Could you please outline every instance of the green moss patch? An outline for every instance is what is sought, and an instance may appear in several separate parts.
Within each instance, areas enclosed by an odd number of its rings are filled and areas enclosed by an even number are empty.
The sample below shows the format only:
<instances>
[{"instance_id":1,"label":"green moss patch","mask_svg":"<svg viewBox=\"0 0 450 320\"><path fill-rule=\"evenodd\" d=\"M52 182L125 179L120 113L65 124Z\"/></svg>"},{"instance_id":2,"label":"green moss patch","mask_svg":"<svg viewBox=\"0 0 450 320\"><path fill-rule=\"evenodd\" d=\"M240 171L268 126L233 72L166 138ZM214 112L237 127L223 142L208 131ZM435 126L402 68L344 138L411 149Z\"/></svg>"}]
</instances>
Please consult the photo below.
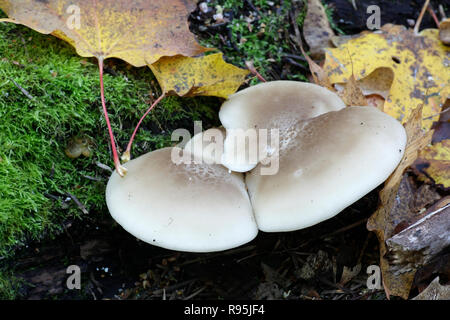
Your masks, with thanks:
<instances>
[{"instance_id":1,"label":"green moss patch","mask_svg":"<svg viewBox=\"0 0 450 320\"><path fill-rule=\"evenodd\" d=\"M0 23L0 257L9 256L13 250L31 240L36 240L57 234L65 220L82 219L85 215L69 194L74 195L88 210L90 216L105 214L104 188L110 173L98 166L98 162L112 167L106 124L101 113L98 67L95 59L80 58L71 46L49 35L42 35L22 26ZM132 68L125 63L117 60L111 60L106 63L105 93L110 116L119 146L124 149L134 127L153 99L161 93L149 68ZM164 100L145 121L136 138L132 154L136 156L151 150L171 145L171 131L179 127L192 130L193 120L203 120L206 127L217 124L217 111L221 100L210 98L183 99L171 96ZM71 137L86 136L92 141L92 156L70 159L64 154Z\"/></svg>"}]
</instances>

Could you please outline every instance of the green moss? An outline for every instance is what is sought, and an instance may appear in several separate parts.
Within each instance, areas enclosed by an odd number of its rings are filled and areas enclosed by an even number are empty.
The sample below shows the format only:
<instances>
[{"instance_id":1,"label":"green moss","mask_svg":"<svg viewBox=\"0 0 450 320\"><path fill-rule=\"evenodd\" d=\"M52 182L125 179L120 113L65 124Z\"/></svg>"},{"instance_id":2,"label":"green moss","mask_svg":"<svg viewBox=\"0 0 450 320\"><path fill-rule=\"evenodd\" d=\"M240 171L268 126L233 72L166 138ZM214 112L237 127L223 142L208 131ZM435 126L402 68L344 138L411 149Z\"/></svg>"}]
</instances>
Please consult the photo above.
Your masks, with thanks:
<instances>
[{"instance_id":1,"label":"green moss","mask_svg":"<svg viewBox=\"0 0 450 320\"><path fill-rule=\"evenodd\" d=\"M211 2L211 7L215 7L225 12L229 11L233 11L233 19L228 23L227 27L229 31L230 40L233 45L225 46L221 46L222 41L220 33L212 39L208 39L202 44L221 48L229 62L245 68L245 61L253 61L254 65L264 78L271 81L272 77L268 72L271 63L280 64L283 57L286 53L292 52L289 36L287 32L290 23L289 16L291 5L291 1L283 1L253 0L252 3L260 11L257 16L246 15L246 16L240 14L244 5L244 1L238 0L216 0ZM307 80L302 74L291 73L287 75L288 79L297 80ZM255 83L260 82L255 79Z\"/></svg>"},{"instance_id":2,"label":"green moss","mask_svg":"<svg viewBox=\"0 0 450 320\"><path fill-rule=\"evenodd\" d=\"M22 26L0 23L0 257L10 255L14 249L29 241L55 236L61 229L61 222L68 219L83 219L83 213L73 201L67 200L67 193L75 195L88 209L91 217L107 213L104 198L104 191L109 172L97 167L97 162L112 166L106 125L102 115L97 64L95 59L83 59L76 54L73 48L64 42L49 35L43 35ZM159 95L158 87L149 68L131 68L126 63L116 60L107 61L107 69L111 72L105 74L105 94L112 124L119 146L125 147L137 121L147 108L151 99ZM171 145L170 135L173 129L181 127L192 130L193 120L203 120L206 127L217 124L217 112L220 100L212 98L183 99L171 97L164 100L145 121L137 136L132 153L136 156L154 149ZM89 136L94 141L92 157L71 159L63 153L71 137L81 134ZM85 177L96 177L102 181L94 181Z\"/></svg>"},{"instance_id":3,"label":"green moss","mask_svg":"<svg viewBox=\"0 0 450 320\"><path fill-rule=\"evenodd\" d=\"M336 25L333 18L333 8L331 7L327 4L323 3L323 4L327 18L330 24L330 26L336 33L341 35L345 35L345 32Z\"/></svg>"},{"instance_id":4,"label":"green moss","mask_svg":"<svg viewBox=\"0 0 450 320\"><path fill-rule=\"evenodd\" d=\"M17 296L18 288L20 287L21 283L20 279L18 279L9 271L0 270L0 299L7 300L11 300L16 298Z\"/></svg>"}]
</instances>

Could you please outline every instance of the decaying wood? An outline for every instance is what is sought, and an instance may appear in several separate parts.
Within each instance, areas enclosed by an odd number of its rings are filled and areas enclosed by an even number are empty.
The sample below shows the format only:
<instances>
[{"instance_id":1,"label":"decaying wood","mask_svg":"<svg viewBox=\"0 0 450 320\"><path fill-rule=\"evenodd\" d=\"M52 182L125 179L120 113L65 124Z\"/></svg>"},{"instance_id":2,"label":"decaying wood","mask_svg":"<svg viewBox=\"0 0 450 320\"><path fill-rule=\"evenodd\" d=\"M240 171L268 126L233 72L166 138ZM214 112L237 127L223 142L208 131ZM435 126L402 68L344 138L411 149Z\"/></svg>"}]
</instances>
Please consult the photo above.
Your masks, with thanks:
<instances>
[{"instance_id":1,"label":"decaying wood","mask_svg":"<svg viewBox=\"0 0 450 320\"><path fill-rule=\"evenodd\" d=\"M450 300L450 285L441 285L439 281L439 277L436 277L430 284L427 288L414 298L412 299L415 300Z\"/></svg>"},{"instance_id":2,"label":"decaying wood","mask_svg":"<svg viewBox=\"0 0 450 320\"><path fill-rule=\"evenodd\" d=\"M400 232L385 241L388 249L386 256L393 266L399 266L395 273L397 274L404 273L422 266L427 263L441 251L450 245L450 204L447 204L443 207L432 211L424 215L422 218Z\"/></svg>"}]
</instances>

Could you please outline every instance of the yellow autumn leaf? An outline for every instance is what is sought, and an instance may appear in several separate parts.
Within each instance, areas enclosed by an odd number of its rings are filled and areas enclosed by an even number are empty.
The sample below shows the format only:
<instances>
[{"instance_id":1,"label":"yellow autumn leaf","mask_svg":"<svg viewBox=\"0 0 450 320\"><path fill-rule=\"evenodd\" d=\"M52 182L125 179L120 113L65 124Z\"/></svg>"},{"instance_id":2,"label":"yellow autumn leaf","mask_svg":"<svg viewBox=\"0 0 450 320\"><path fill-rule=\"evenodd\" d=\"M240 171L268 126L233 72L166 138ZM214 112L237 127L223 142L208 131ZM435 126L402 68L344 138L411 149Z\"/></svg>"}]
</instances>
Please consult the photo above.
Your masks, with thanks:
<instances>
[{"instance_id":1,"label":"yellow autumn leaf","mask_svg":"<svg viewBox=\"0 0 450 320\"><path fill-rule=\"evenodd\" d=\"M420 152L419 157L414 166L415 170L422 174L418 176L423 180L427 180L431 179L433 183L446 189L450 189L450 139L446 139L425 148Z\"/></svg>"},{"instance_id":2,"label":"yellow autumn leaf","mask_svg":"<svg viewBox=\"0 0 450 320\"><path fill-rule=\"evenodd\" d=\"M437 29L431 29L423 30L419 35L415 35L412 30L407 30L399 26L394 26L389 28L385 27L378 33L363 32L360 36L349 40L338 47L327 51L324 69L331 83L346 83L352 74L352 69L356 79L360 80L366 77L379 68L388 68L393 71L394 77L384 107L385 112L403 122L407 119L413 109L424 103L422 129L429 129L437 118L443 104L450 93L450 73L448 69L448 60L449 48L442 44L439 38Z\"/></svg>"},{"instance_id":3,"label":"yellow autumn leaf","mask_svg":"<svg viewBox=\"0 0 450 320\"><path fill-rule=\"evenodd\" d=\"M54 35L68 42L75 47L78 54L84 57L96 57L100 60L104 60L110 57L120 58L137 67L152 63L163 56L181 55L194 56L208 50L197 43L194 35L190 33L187 18L196 6L196 0L154 0L148 1L138 0L9 0L0 0L0 7L10 18L1 20L25 25L41 33Z\"/></svg>"},{"instance_id":4,"label":"yellow autumn leaf","mask_svg":"<svg viewBox=\"0 0 450 320\"><path fill-rule=\"evenodd\" d=\"M227 63L223 60L222 53L216 53L210 55L194 58L180 56L164 57L149 66L157 79L164 93L169 94L175 94L179 96L214 96L226 98L237 90L242 83L249 72L248 71Z\"/></svg>"}]
</instances>

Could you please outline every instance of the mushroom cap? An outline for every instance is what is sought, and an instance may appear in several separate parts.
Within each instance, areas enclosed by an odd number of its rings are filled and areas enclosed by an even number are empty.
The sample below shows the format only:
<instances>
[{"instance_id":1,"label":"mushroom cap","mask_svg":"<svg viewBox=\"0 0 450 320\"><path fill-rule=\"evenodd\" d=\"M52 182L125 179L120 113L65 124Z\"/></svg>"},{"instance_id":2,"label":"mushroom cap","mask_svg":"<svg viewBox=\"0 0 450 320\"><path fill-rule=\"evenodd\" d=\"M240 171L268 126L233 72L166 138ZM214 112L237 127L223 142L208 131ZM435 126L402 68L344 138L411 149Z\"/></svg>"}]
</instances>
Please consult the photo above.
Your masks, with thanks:
<instances>
[{"instance_id":1,"label":"mushroom cap","mask_svg":"<svg viewBox=\"0 0 450 320\"><path fill-rule=\"evenodd\" d=\"M263 83L250 87L231 95L227 101L223 103L219 112L220 121L227 131L227 135L224 142L224 152L222 164L234 171L243 172L249 171L256 166L260 158L255 161L247 154L246 158L237 159L229 152L236 149L236 144L231 133L233 129L247 130L252 129L280 129L280 138L286 130L300 120L305 120L332 111L336 111L345 107L345 103L332 91L317 85L303 82L282 80ZM240 155L247 150L247 145L238 146L236 154ZM249 137L250 141L255 142L254 137Z\"/></svg>"},{"instance_id":2,"label":"mushroom cap","mask_svg":"<svg viewBox=\"0 0 450 320\"><path fill-rule=\"evenodd\" d=\"M218 128L211 128L205 131L196 134L185 144L184 150L192 154L195 160L199 161L203 161L208 164L221 164L221 162L223 151L223 144L225 137L226 133L225 128L222 127Z\"/></svg>"},{"instance_id":3,"label":"mushroom cap","mask_svg":"<svg viewBox=\"0 0 450 320\"><path fill-rule=\"evenodd\" d=\"M285 149L280 149L279 160L279 171L274 175L260 175L259 165L245 177L259 230L268 232L291 231L305 228L332 217L385 181L394 170L403 156L407 138L404 127L395 119L373 107L350 107L338 111L330 112L309 120L299 121L292 130L298 131L295 138Z\"/></svg>"},{"instance_id":4,"label":"mushroom cap","mask_svg":"<svg viewBox=\"0 0 450 320\"><path fill-rule=\"evenodd\" d=\"M171 152L176 148L164 148L145 154L124 164L129 171L123 179L115 171L110 178L106 190L106 201L111 215L122 227L137 238L154 245L173 250L196 252L209 252L229 249L243 244L253 239L258 231L245 185L241 174L229 173L227 169L220 165L194 164L176 164L171 161Z\"/></svg>"}]
</instances>

